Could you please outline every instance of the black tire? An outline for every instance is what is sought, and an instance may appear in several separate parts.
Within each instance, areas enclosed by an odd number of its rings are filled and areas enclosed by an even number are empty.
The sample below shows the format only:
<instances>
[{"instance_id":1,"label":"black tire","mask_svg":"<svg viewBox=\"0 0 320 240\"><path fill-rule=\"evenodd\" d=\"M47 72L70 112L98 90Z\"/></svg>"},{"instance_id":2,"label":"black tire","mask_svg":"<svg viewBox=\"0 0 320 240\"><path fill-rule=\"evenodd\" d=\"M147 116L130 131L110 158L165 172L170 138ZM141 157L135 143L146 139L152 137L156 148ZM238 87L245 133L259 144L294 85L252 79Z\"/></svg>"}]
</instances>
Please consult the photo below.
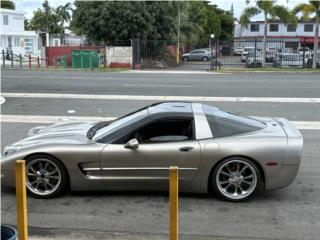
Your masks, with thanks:
<instances>
[{"instance_id":1,"label":"black tire","mask_svg":"<svg viewBox=\"0 0 320 240\"><path fill-rule=\"evenodd\" d=\"M312 68L313 63L311 59L308 59L307 62L307 66L308 68Z\"/></svg>"},{"instance_id":2,"label":"black tire","mask_svg":"<svg viewBox=\"0 0 320 240\"><path fill-rule=\"evenodd\" d=\"M225 200L233 202L238 202L245 201L251 198L258 192L261 190L262 183L261 174L259 169L256 165L256 164L249 160L245 158L241 157L231 157L233 158L228 158L219 163L214 169L210 177L209 183L211 184L211 188L216 195ZM231 163L235 161L239 161L245 163L249 166L251 166L252 167L245 171L254 170L255 172L256 179L256 183L254 187L250 190L250 194L244 196L240 198L236 198L227 196L229 194L224 194L221 189L221 187L219 187L216 179L220 169L228 163ZM234 185L229 185L232 186Z\"/></svg>"},{"instance_id":3,"label":"black tire","mask_svg":"<svg viewBox=\"0 0 320 240\"><path fill-rule=\"evenodd\" d=\"M36 155L32 156L26 160L26 169L28 173L28 166L34 162L38 161L42 161L44 160L54 164L51 166L56 166L60 172L59 172L61 176L60 183L56 185L56 189L53 191L47 194L43 193L35 193L37 192L31 190L29 182L27 172L26 174L27 188L27 192L31 195L37 198L41 198L45 199L52 198L56 197L66 191L67 188L69 184L69 179L67 171L63 164L57 159L49 155L39 154L40 155Z\"/></svg>"},{"instance_id":4,"label":"black tire","mask_svg":"<svg viewBox=\"0 0 320 240\"><path fill-rule=\"evenodd\" d=\"M189 58L187 57L183 57L183 61L186 62L190 61L189 60Z\"/></svg>"},{"instance_id":5,"label":"black tire","mask_svg":"<svg viewBox=\"0 0 320 240\"><path fill-rule=\"evenodd\" d=\"M209 58L205 56L205 57L202 58L203 63L204 62L208 62L209 60Z\"/></svg>"}]
</instances>

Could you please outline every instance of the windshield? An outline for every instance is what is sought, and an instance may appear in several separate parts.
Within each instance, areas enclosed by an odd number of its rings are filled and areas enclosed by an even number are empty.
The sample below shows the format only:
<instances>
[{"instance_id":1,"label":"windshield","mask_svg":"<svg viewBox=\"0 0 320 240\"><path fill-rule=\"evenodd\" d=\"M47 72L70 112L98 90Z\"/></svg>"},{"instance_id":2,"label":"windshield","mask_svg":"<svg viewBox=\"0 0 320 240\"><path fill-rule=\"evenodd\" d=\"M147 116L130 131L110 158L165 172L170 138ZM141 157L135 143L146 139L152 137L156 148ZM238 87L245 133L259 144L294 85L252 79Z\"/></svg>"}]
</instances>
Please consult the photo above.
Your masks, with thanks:
<instances>
[{"instance_id":1,"label":"windshield","mask_svg":"<svg viewBox=\"0 0 320 240\"><path fill-rule=\"evenodd\" d=\"M114 132L133 123L138 121L144 118L148 115L148 111L145 107L144 109L131 113L115 120L108 125L96 131L96 132L93 138L94 141Z\"/></svg>"}]
</instances>

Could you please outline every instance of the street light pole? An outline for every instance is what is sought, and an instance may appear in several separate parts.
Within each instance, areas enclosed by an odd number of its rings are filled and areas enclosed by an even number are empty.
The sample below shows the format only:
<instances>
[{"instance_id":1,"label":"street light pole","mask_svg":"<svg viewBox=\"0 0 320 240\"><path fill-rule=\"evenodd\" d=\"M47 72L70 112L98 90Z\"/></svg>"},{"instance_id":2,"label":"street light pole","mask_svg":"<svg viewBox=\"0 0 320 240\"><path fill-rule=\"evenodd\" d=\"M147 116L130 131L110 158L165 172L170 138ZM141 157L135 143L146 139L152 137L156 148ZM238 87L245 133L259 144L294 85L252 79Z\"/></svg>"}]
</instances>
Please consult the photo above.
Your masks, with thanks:
<instances>
[{"instance_id":1,"label":"street light pole","mask_svg":"<svg viewBox=\"0 0 320 240\"><path fill-rule=\"evenodd\" d=\"M176 58L176 63L179 64L180 58L180 20L181 22L180 15L180 2L178 2L178 20L177 35L177 43Z\"/></svg>"},{"instance_id":2,"label":"street light pole","mask_svg":"<svg viewBox=\"0 0 320 240\"><path fill-rule=\"evenodd\" d=\"M214 69L213 58L213 49L215 42L215 38L214 40L215 35L212 33L210 36L210 49L211 47L210 52L210 62L211 64L210 69L212 70Z\"/></svg>"}]
</instances>

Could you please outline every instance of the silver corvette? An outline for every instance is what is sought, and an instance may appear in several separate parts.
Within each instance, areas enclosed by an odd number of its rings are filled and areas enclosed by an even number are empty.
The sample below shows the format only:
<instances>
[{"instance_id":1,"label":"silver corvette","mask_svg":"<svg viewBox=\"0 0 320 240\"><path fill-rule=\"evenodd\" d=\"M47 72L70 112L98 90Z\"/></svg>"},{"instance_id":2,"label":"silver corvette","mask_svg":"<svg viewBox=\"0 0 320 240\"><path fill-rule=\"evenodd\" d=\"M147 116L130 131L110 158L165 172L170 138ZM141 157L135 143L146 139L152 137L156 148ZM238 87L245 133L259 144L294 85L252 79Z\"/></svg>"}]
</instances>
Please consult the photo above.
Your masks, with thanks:
<instances>
[{"instance_id":1,"label":"silver corvette","mask_svg":"<svg viewBox=\"0 0 320 240\"><path fill-rule=\"evenodd\" d=\"M218 108L198 103L180 102L164 102L151 105L110 122L87 123L83 122L65 122L47 126L42 126L31 129L27 137L5 148L1 162L2 185L15 186L15 160L26 159L26 187L32 195L45 198L53 197L68 189L75 191L98 190L145 190L166 191L168 187L168 170L170 166L179 166L180 191L189 192L206 193L212 191L219 196L230 201L239 201L247 199L261 189L275 189L285 187L294 181L302 157L303 139L298 129L285 118L266 118L242 116L224 111Z\"/></svg>"}]
</instances>

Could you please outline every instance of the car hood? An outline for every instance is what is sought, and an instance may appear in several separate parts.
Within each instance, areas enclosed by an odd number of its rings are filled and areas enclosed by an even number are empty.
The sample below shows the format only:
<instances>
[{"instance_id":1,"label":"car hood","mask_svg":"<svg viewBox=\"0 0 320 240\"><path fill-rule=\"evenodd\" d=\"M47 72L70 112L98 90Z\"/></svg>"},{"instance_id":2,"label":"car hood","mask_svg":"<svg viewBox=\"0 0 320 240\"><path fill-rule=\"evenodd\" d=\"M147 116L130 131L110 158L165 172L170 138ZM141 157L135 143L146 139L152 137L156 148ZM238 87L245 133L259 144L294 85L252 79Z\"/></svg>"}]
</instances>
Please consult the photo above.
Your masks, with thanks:
<instances>
[{"instance_id":1,"label":"car hood","mask_svg":"<svg viewBox=\"0 0 320 240\"><path fill-rule=\"evenodd\" d=\"M27 137L11 145L13 147L17 147L22 148L35 146L47 144L86 144L91 142L86 135L88 131L95 123L81 122L63 122L65 123L60 123L48 126L41 126L30 129Z\"/></svg>"}]
</instances>

